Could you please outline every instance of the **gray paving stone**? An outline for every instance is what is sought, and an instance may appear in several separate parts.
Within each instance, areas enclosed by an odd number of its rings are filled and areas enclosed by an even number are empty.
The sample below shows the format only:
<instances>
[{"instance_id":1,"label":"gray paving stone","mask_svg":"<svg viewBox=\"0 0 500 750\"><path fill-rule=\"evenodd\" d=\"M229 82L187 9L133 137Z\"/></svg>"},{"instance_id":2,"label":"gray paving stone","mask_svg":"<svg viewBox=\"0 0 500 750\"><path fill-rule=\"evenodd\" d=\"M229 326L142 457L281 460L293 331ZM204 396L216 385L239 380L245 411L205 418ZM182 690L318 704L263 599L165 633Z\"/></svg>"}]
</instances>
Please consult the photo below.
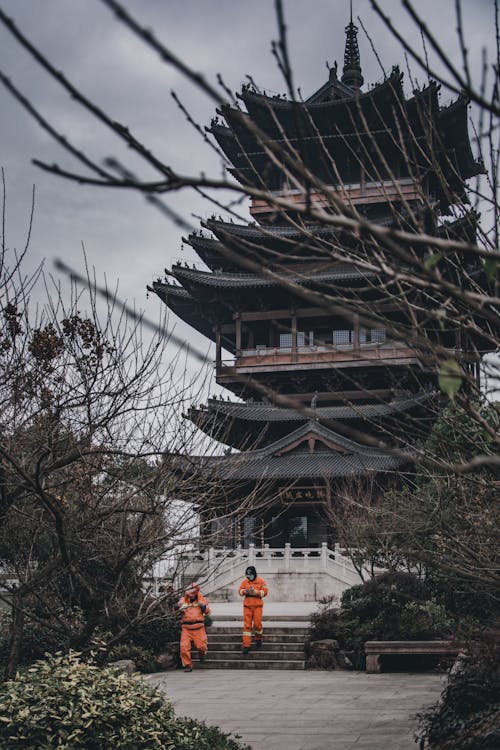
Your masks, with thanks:
<instances>
[{"instance_id":1,"label":"gray paving stone","mask_svg":"<svg viewBox=\"0 0 500 750\"><path fill-rule=\"evenodd\" d=\"M310 671L286 672L275 670L238 672L222 670L196 670L186 675L179 671L147 676L147 681L159 687L173 701L178 715L197 718L239 735L256 750L373 750L416 750L413 735L416 728L415 713L438 700L445 678L435 674L393 674L367 675L363 673Z\"/></svg>"}]
</instances>

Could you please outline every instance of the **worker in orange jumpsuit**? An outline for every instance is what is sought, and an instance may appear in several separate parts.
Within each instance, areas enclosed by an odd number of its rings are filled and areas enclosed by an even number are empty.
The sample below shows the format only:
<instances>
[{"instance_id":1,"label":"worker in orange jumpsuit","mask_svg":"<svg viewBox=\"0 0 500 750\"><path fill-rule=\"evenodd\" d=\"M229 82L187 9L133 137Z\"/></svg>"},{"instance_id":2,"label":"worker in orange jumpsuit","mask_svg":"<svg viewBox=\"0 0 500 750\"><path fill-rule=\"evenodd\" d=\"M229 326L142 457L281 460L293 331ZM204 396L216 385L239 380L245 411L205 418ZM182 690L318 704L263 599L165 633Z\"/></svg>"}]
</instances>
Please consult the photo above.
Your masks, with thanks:
<instances>
[{"instance_id":1,"label":"worker in orange jumpsuit","mask_svg":"<svg viewBox=\"0 0 500 750\"><path fill-rule=\"evenodd\" d=\"M177 607L181 614L181 627L180 654L184 672L192 672L192 666L191 649L192 643L197 650L199 654L200 663L203 663L207 650L207 637L204 622L204 616L210 613L210 609L207 601L201 594L199 585L194 583L187 589L183 598L178 602Z\"/></svg>"},{"instance_id":2,"label":"worker in orange jumpsuit","mask_svg":"<svg viewBox=\"0 0 500 750\"><path fill-rule=\"evenodd\" d=\"M252 628L253 627L256 648L260 648L262 644L263 632L262 620L263 608L263 599L268 593L268 588L264 579L258 576L254 566L248 566L245 571L245 578L241 583L239 587L239 595L244 598L243 605L243 628L242 651L244 655L248 654L251 646Z\"/></svg>"}]
</instances>

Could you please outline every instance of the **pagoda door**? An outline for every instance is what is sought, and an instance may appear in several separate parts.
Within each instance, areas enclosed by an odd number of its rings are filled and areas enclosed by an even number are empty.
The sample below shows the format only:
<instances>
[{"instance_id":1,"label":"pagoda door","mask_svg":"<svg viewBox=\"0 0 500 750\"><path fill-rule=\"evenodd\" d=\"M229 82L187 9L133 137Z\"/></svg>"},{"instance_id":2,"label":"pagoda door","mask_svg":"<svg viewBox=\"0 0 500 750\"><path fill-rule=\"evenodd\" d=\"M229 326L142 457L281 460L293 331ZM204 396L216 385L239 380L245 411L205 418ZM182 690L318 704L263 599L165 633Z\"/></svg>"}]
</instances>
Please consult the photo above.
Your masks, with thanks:
<instances>
[{"instance_id":1,"label":"pagoda door","mask_svg":"<svg viewBox=\"0 0 500 750\"><path fill-rule=\"evenodd\" d=\"M282 547L288 542L292 547L308 547L308 519L306 515L298 515L286 513L272 518L272 532L271 547Z\"/></svg>"}]
</instances>

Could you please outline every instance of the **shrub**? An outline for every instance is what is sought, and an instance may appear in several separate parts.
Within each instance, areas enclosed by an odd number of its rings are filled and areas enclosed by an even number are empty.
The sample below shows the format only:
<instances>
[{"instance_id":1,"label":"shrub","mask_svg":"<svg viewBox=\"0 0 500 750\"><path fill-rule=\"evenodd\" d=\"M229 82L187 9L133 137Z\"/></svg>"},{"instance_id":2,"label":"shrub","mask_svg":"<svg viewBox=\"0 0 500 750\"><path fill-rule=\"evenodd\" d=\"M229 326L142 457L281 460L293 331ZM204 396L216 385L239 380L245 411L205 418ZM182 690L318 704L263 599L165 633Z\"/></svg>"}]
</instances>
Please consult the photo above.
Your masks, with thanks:
<instances>
[{"instance_id":1,"label":"shrub","mask_svg":"<svg viewBox=\"0 0 500 750\"><path fill-rule=\"evenodd\" d=\"M133 644L123 643L112 648L108 656L108 662L110 662L127 659L133 660L138 671L144 673L149 673L157 671L157 666L155 662L155 657L152 652Z\"/></svg>"},{"instance_id":2,"label":"shrub","mask_svg":"<svg viewBox=\"0 0 500 750\"><path fill-rule=\"evenodd\" d=\"M496 750L500 745L500 706L498 698L500 694L500 638L498 632L482 633L482 640L468 646L469 656L462 671L451 675L447 686L443 692L440 703L419 717L421 728L419 739L421 748L427 747L431 750Z\"/></svg>"},{"instance_id":3,"label":"shrub","mask_svg":"<svg viewBox=\"0 0 500 750\"><path fill-rule=\"evenodd\" d=\"M67 652L70 648L71 638L81 627L81 614L78 609L71 612L56 611L53 616L42 617L38 620L25 619L20 658L20 666L30 664L43 657L45 653ZM0 613L0 668L6 663L10 638L11 614L4 611ZM66 632L61 632L61 624L66 628Z\"/></svg>"},{"instance_id":4,"label":"shrub","mask_svg":"<svg viewBox=\"0 0 500 750\"><path fill-rule=\"evenodd\" d=\"M240 744L238 735L226 734L216 726L208 726L203 722L184 717L178 721L182 726L187 738L187 744L181 746L187 750L251 750L250 746Z\"/></svg>"},{"instance_id":5,"label":"shrub","mask_svg":"<svg viewBox=\"0 0 500 750\"><path fill-rule=\"evenodd\" d=\"M38 661L14 680L0 685L0 746L14 750L53 750L96 750L111 747L115 750L193 750L245 750L240 743L219 730L191 720L175 719L172 707L158 691L146 685L139 679L130 679L125 675L82 662L77 653L66 655L48 656L45 661Z\"/></svg>"},{"instance_id":6,"label":"shrub","mask_svg":"<svg viewBox=\"0 0 500 750\"><path fill-rule=\"evenodd\" d=\"M319 611L313 615L311 622L310 640L332 638L338 641L340 648L352 653L351 659L357 668L364 668L363 647L366 640L415 640L448 637L453 631L455 623L443 605L428 595L424 582L413 575L400 572L388 572L344 591L341 598L341 609L335 608L331 599L326 599L322 601Z\"/></svg>"},{"instance_id":7,"label":"shrub","mask_svg":"<svg viewBox=\"0 0 500 750\"><path fill-rule=\"evenodd\" d=\"M126 642L131 643L156 655L162 652L168 643L179 641L180 637L180 619L175 613L167 612L163 616L141 623L127 634Z\"/></svg>"},{"instance_id":8,"label":"shrub","mask_svg":"<svg viewBox=\"0 0 500 750\"><path fill-rule=\"evenodd\" d=\"M460 621L467 620L474 623L475 627L493 627L499 615L498 597L472 581L463 580L449 573L445 574L434 569L426 576L426 588L433 596L445 606L448 612L453 613Z\"/></svg>"}]
</instances>

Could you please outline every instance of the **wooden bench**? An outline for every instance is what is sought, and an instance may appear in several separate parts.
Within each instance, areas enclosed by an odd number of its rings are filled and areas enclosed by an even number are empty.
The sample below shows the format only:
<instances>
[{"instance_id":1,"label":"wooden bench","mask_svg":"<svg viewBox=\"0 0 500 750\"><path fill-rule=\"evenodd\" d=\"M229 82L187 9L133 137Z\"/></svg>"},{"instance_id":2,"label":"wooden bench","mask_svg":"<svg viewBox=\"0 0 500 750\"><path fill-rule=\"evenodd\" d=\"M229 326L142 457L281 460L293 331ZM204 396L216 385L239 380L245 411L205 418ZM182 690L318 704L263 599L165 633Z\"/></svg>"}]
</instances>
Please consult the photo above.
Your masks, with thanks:
<instances>
[{"instance_id":1,"label":"wooden bench","mask_svg":"<svg viewBox=\"0 0 500 750\"><path fill-rule=\"evenodd\" d=\"M455 656L462 650L459 644L455 642L447 640L437 640L433 641L366 641L364 646L366 658L366 672L374 673L378 673L382 671L382 657L388 655L392 656L397 655L422 655Z\"/></svg>"}]
</instances>

